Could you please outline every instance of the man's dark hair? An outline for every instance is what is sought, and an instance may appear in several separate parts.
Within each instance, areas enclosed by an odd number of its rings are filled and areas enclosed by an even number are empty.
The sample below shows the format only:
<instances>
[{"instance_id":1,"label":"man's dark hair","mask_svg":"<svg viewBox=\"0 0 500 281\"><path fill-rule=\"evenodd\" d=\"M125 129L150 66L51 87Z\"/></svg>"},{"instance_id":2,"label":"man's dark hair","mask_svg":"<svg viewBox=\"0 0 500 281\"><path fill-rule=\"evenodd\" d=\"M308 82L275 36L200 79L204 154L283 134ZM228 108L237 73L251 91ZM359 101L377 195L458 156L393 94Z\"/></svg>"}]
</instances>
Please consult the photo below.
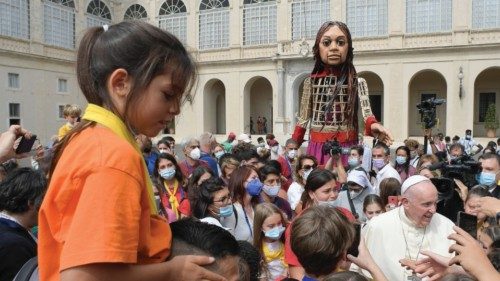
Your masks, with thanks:
<instances>
[{"instance_id":1,"label":"man's dark hair","mask_svg":"<svg viewBox=\"0 0 500 281\"><path fill-rule=\"evenodd\" d=\"M383 149L385 154L385 156L386 156L390 155L390 150L388 146L384 143L383 142L379 142L372 148L375 149Z\"/></svg>"},{"instance_id":2,"label":"man's dark hair","mask_svg":"<svg viewBox=\"0 0 500 281\"><path fill-rule=\"evenodd\" d=\"M457 135L455 135L452 139L452 140L457 141L461 138Z\"/></svg>"},{"instance_id":3,"label":"man's dark hair","mask_svg":"<svg viewBox=\"0 0 500 281\"><path fill-rule=\"evenodd\" d=\"M262 257L259 251L250 243L246 241L238 241L239 246L240 250L240 255L241 259L245 262L248 267L250 277L249 281L258 281L260 276L261 269L261 265Z\"/></svg>"},{"instance_id":4,"label":"man's dark hair","mask_svg":"<svg viewBox=\"0 0 500 281\"><path fill-rule=\"evenodd\" d=\"M451 140L450 136L446 136L445 139L446 142L450 142Z\"/></svg>"},{"instance_id":5,"label":"man's dark hair","mask_svg":"<svg viewBox=\"0 0 500 281\"><path fill-rule=\"evenodd\" d=\"M360 145L356 145L354 146L353 146L349 149L352 150L356 150L361 157L364 153L364 147Z\"/></svg>"},{"instance_id":6,"label":"man's dark hair","mask_svg":"<svg viewBox=\"0 0 500 281\"><path fill-rule=\"evenodd\" d=\"M0 210L4 210L11 213L21 213L26 212L29 208L29 204L33 204L38 209L41 205L47 186L47 180L43 173L34 170L30 168L18 168L9 173L5 179L0 184Z\"/></svg>"},{"instance_id":7,"label":"man's dark hair","mask_svg":"<svg viewBox=\"0 0 500 281\"><path fill-rule=\"evenodd\" d=\"M483 160L488 159L496 159L497 162L500 167L500 155L499 155L495 153L486 153L481 156Z\"/></svg>"},{"instance_id":8,"label":"man's dark hair","mask_svg":"<svg viewBox=\"0 0 500 281\"><path fill-rule=\"evenodd\" d=\"M280 174L280 170L276 169L274 166L268 165L266 163L266 165L259 169L259 177L262 183L270 173L278 176L279 178Z\"/></svg>"},{"instance_id":9,"label":"man's dark hair","mask_svg":"<svg viewBox=\"0 0 500 281\"><path fill-rule=\"evenodd\" d=\"M450 146L450 151L451 151L458 148L461 149L463 155L464 152L465 154L465 148L462 144L458 143L455 143Z\"/></svg>"},{"instance_id":10,"label":"man's dark hair","mask_svg":"<svg viewBox=\"0 0 500 281\"><path fill-rule=\"evenodd\" d=\"M238 160L241 162L242 161L247 161L253 158L259 159L259 156L255 149L253 145L245 143L241 143L243 144L239 144L234 147L233 148L233 152ZM239 149L242 148L244 149Z\"/></svg>"},{"instance_id":11,"label":"man's dark hair","mask_svg":"<svg viewBox=\"0 0 500 281\"><path fill-rule=\"evenodd\" d=\"M198 221L190 218L177 221L170 224L174 243L180 241L183 246L177 248L174 244L172 253L176 255L183 255L192 254L191 250L196 249L217 259L226 257L227 256L238 256L240 252L238 244L235 238L227 231L218 226ZM186 244L192 247L191 249L187 249Z\"/></svg>"},{"instance_id":12,"label":"man's dark hair","mask_svg":"<svg viewBox=\"0 0 500 281\"><path fill-rule=\"evenodd\" d=\"M213 204L214 197L214 193L218 191L223 189L225 186L224 182L218 177L211 177L203 182L198 188L190 191L191 192L196 193L196 195L192 196L190 202L192 214L195 218L202 219L209 216L208 209L209 205Z\"/></svg>"}]
</instances>

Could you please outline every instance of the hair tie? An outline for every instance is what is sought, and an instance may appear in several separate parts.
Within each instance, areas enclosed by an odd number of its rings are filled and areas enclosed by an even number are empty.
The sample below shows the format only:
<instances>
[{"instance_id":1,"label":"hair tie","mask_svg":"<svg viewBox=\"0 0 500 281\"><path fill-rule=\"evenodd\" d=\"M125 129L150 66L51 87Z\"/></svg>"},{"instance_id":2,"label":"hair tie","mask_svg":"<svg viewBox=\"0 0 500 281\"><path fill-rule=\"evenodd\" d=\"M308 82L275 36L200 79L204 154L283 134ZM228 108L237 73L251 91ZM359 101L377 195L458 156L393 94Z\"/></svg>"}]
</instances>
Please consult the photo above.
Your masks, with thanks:
<instances>
[{"instance_id":1,"label":"hair tie","mask_svg":"<svg viewBox=\"0 0 500 281\"><path fill-rule=\"evenodd\" d=\"M106 24L102 26L104 30L104 32L108 31L109 27L110 26Z\"/></svg>"}]
</instances>

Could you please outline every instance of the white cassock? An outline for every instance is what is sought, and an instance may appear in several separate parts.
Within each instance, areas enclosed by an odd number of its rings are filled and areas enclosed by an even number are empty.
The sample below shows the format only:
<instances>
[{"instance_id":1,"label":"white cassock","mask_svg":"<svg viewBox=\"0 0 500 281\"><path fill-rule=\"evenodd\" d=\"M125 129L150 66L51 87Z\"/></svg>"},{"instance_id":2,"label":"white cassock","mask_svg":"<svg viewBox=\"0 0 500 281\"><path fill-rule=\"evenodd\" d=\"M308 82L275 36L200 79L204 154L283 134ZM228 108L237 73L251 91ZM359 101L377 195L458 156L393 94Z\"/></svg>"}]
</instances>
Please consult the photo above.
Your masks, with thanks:
<instances>
[{"instance_id":1,"label":"white cassock","mask_svg":"<svg viewBox=\"0 0 500 281\"><path fill-rule=\"evenodd\" d=\"M390 281L407 281L412 272L405 270L398 261L404 258L414 260L423 258L423 256L418 254L421 250L429 250L446 257L453 257L448 251L449 247L453 244L452 240L447 239L448 235L454 233L453 229L454 223L438 213L434 214L428 226L424 228L416 228L405 214L402 206L371 219L365 228L364 235L367 248L374 260Z\"/></svg>"}]
</instances>

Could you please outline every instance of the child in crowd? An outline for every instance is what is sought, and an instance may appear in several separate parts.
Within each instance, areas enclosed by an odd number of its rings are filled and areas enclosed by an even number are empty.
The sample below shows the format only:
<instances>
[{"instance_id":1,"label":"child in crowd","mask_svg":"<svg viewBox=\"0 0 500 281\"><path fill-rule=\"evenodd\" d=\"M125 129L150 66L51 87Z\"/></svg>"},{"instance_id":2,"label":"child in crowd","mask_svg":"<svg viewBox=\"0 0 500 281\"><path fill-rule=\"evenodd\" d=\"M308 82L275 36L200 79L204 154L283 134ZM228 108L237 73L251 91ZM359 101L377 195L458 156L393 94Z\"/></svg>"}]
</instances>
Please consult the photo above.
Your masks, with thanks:
<instances>
[{"instance_id":1,"label":"child in crowd","mask_svg":"<svg viewBox=\"0 0 500 281\"><path fill-rule=\"evenodd\" d=\"M364 200L363 207L363 211L368 221L372 219L374 217L379 215L384 212L384 206L382 200L378 195L374 194L369 194L371 195L366 196Z\"/></svg>"},{"instance_id":2,"label":"child in crowd","mask_svg":"<svg viewBox=\"0 0 500 281\"><path fill-rule=\"evenodd\" d=\"M79 85L89 104L80 122L62 140L56 149L50 175L50 184L40 210L38 248L40 280L82 280L217 280L223 281L223 277L203 267L214 262L213 258L205 256L176 256L170 259L172 237L169 225L164 217L159 216L147 167L134 137L139 134L154 138L179 113L185 93L189 93L196 74L196 68L188 52L176 37L161 29L141 21L124 21L116 25L90 27L81 38L77 58L76 69Z\"/></svg>"},{"instance_id":3,"label":"child in crowd","mask_svg":"<svg viewBox=\"0 0 500 281\"><path fill-rule=\"evenodd\" d=\"M81 114L82 110L81 109L78 105L72 104L74 105L67 105L64 107L63 114L64 118L67 122L67 123L60 127L58 131L58 139L60 141L79 121Z\"/></svg>"},{"instance_id":4,"label":"child in crowd","mask_svg":"<svg viewBox=\"0 0 500 281\"><path fill-rule=\"evenodd\" d=\"M282 211L275 205L271 203L262 203L256 206L254 221L254 244L259 250L264 259L265 264L264 269L265 280L272 281L279 277L287 276L287 265L284 260L284 239L283 234L287 221Z\"/></svg>"}]
</instances>

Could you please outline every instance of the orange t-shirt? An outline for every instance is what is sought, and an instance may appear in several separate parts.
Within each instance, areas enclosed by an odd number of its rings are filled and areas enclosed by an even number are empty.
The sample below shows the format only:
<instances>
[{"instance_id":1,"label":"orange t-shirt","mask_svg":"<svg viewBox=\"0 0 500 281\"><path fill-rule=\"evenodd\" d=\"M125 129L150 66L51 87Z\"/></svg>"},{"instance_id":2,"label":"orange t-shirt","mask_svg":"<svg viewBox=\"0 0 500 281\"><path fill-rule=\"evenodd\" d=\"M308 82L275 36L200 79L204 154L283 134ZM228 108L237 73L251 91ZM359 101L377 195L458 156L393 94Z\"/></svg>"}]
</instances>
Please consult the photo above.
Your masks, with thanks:
<instances>
[{"instance_id":1,"label":"orange t-shirt","mask_svg":"<svg viewBox=\"0 0 500 281\"><path fill-rule=\"evenodd\" d=\"M142 156L125 140L114 134L110 129L98 125L86 129L74 137L64 151L56 167L39 213L39 238L38 245L40 280L60 280L60 272L68 268L95 263L116 263L145 264L165 261L169 254L171 243L171 232L167 221L162 217L150 214L150 209Z\"/></svg>"}]
</instances>

